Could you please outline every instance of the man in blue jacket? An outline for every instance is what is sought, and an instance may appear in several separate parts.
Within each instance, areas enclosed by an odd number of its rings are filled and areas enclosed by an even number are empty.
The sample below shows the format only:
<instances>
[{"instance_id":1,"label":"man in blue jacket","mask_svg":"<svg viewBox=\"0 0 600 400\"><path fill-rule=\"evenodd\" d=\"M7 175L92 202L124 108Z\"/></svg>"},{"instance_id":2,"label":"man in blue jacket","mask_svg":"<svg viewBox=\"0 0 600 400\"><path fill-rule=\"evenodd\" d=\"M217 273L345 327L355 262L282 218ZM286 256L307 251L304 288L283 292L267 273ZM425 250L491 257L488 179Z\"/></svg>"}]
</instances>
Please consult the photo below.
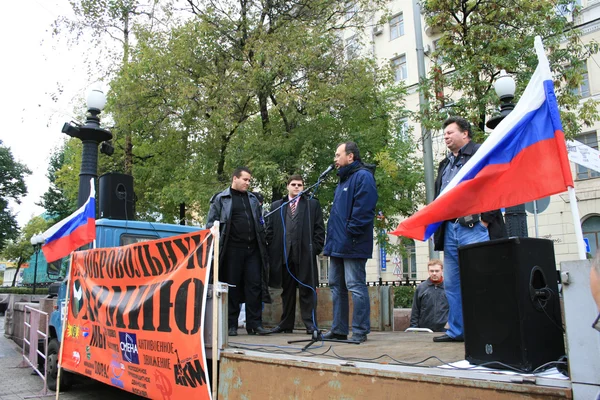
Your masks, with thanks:
<instances>
[{"instance_id":1,"label":"man in blue jacket","mask_svg":"<svg viewBox=\"0 0 600 400\"><path fill-rule=\"evenodd\" d=\"M324 339L346 340L349 330L349 314L348 291L352 293L353 309L351 341L361 343L367 340L367 335L370 331L370 305L366 279L366 260L372 257L375 208L378 197L374 176L374 166L366 165L361 162L359 150L355 142L348 142L338 145L334 159L336 168L338 169L339 183L335 191L334 198L327 226L327 237L323 255L330 256L329 279L333 303L333 321L331 330L323 335Z\"/></svg>"}]
</instances>

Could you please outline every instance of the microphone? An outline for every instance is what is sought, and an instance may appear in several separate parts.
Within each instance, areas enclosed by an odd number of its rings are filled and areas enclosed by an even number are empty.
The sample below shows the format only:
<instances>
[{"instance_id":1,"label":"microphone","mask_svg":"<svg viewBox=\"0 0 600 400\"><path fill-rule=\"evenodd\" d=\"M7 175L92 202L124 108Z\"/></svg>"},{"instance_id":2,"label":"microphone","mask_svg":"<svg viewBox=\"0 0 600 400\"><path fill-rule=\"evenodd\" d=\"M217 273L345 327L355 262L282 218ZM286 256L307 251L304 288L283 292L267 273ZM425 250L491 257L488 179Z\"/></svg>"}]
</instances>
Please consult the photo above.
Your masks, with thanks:
<instances>
[{"instance_id":1,"label":"microphone","mask_svg":"<svg viewBox=\"0 0 600 400\"><path fill-rule=\"evenodd\" d=\"M319 180L323 179L326 175L334 169L335 169L335 164L331 164L327 169L320 174L319 179Z\"/></svg>"}]
</instances>

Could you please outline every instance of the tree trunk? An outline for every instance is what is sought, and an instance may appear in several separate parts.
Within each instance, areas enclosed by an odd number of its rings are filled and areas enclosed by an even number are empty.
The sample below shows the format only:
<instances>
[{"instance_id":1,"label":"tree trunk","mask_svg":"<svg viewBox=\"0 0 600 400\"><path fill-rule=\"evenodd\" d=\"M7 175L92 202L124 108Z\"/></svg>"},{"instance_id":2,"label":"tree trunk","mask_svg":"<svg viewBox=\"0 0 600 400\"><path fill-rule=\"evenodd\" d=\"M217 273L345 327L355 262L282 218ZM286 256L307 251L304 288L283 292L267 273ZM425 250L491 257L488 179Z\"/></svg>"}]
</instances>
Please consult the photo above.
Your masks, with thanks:
<instances>
[{"instance_id":1,"label":"tree trunk","mask_svg":"<svg viewBox=\"0 0 600 400\"><path fill-rule=\"evenodd\" d=\"M22 263L22 262L20 259L17 265L17 269L13 278L12 284L11 287L15 287L16 286L16 282Z\"/></svg>"}]
</instances>

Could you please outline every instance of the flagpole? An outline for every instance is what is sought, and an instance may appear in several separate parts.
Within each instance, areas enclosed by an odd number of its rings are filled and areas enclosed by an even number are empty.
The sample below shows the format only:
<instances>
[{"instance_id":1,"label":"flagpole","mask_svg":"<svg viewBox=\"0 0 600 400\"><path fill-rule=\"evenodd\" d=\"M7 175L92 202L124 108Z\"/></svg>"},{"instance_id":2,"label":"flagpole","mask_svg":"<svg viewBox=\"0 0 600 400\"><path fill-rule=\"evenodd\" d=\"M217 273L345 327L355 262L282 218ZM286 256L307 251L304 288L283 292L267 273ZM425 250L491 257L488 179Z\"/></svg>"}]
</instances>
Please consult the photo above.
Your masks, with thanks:
<instances>
[{"instance_id":1,"label":"flagpole","mask_svg":"<svg viewBox=\"0 0 600 400\"><path fill-rule=\"evenodd\" d=\"M62 329L59 350L57 365L57 377L55 399L57 400L59 399L62 365L64 345L65 333L67 329L69 305L70 293L71 273L73 253L72 252L69 261L69 265L66 284L66 292L64 304L65 313L63 317L62 312L62 305L60 310L61 314L62 324Z\"/></svg>"},{"instance_id":2,"label":"flagpole","mask_svg":"<svg viewBox=\"0 0 600 400\"><path fill-rule=\"evenodd\" d=\"M579 211L577 205L577 200L574 187L569 186L568 189L569 197L571 206L571 210L573 218L575 233L577 242L578 252L579 259L584 260L586 259L585 244L583 238L582 228L581 225Z\"/></svg>"},{"instance_id":3,"label":"flagpole","mask_svg":"<svg viewBox=\"0 0 600 400\"><path fill-rule=\"evenodd\" d=\"M220 317L218 313L219 300L220 294L218 293L219 271L219 256L220 250L219 246L220 238L220 221L215 221L213 226L211 229L211 233L213 236L213 288L213 304L212 337L212 399L217 400L218 396L218 359L219 353L218 342L219 334L218 330L219 326L218 322Z\"/></svg>"}]
</instances>

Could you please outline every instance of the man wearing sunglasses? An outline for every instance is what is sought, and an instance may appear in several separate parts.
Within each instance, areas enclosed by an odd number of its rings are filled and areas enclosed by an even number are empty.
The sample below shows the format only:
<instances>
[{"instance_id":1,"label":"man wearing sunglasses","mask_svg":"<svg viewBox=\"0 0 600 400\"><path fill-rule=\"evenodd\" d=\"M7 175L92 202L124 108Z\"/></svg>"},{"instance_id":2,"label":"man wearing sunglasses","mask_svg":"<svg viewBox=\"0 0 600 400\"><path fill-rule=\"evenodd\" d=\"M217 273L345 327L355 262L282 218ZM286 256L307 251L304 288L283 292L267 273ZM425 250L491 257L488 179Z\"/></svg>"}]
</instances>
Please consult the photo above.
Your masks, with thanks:
<instances>
[{"instance_id":1,"label":"man wearing sunglasses","mask_svg":"<svg viewBox=\"0 0 600 400\"><path fill-rule=\"evenodd\" d=\"M287 193L283 198L272 203L271 210L276 210L284 203L288 203L269 217L267 223L267 241L271 270L269 287L282 287L283 291L281 295L283 312L279 324L270 331L274 333L292 333L295 322L296 298L296 288L299 288L299 298L301 315L307 334L312 334L315 329L316 317L316 294L315 290L318 284L317 256L322 250L325 236L324 225L321 207L318 200L303 196L295 197L304 190L304 182L301 175L293 175L288 178L287 187Z\"/></svg>"}]
</instances>

